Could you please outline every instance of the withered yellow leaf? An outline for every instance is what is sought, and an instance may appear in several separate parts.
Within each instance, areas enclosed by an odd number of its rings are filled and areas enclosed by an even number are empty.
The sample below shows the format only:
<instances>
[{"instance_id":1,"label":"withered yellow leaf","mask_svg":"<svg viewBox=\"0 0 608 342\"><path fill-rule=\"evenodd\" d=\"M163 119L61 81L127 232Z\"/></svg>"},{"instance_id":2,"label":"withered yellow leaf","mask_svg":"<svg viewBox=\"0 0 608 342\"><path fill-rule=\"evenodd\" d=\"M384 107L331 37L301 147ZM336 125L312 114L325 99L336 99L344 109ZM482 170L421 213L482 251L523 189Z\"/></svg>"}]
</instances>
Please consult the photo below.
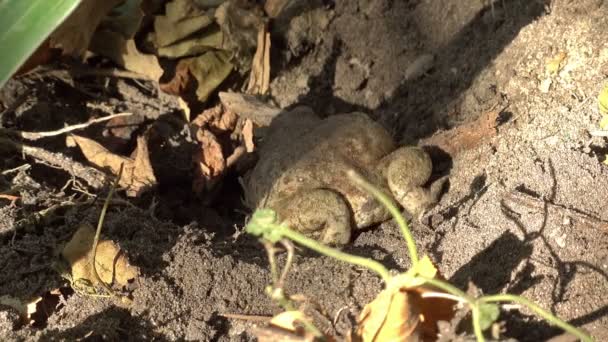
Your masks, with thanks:
<instances>
[{"instance_id":1,"label":"withered yellow leaf","mask_svg":"<svg viewBox=\"0 0 608 342\"><path fill-rule=\"evenodd\" d=\"M405 290L392 288L384 290L370 303L365 306L358 320L357 335L364 341L417 341L420 335L419 326L420 320L419 310L415 302L411 297L417 295Z\"/></svg>"},{"instance_id":2,"label":"withered yellow leaf","mask_svg":"<svg viewBox=\"0 0 608 342\"><path fill-rule=\"evenodd\" d=\"M437 335L436 323L440 320L450 320L453 315L453 301L443 298L423 298L422 294L426 292L441 292L441 291L425 284L424 278L443 279L427 255L420 260L416 266L405 273L393 277L385 289L370 303L364 307L358 321L357 335L365 341L414 341L432 339Z\"/></svg>"},{"instance_id":3,"label":"withered yellow leaf","mask_svg":"<svg viewBox=\"0 0 608 342\"><path fill-rule=\"evenodd\" d=\"M130 265L126 256L114 242L110 240L100 240L98 244L95 259L97 273L99 277L105 284L123 286L127 285L129 281L137 277L139 273L138 268ZM84 222L75 233L72 238L66 245L62 251L62 256L71 266L72 278L75 282L80 279L88 280L93 285L100 285L97 280L90 262L92 253L92 247L95 234L93 227Z\"/></svg>"},{"instance_id":4,"label":"withered yellow leaf","mask_svg":"<svg viewBox=\"0 0 608 342\"><path fill-rule=\"evenodd\" d=\"M134 153L134 158L130 158L114 154L98 143L91 139L75 135L69 135L66 140L67 144L71 146L78 145L87 160L99 168L107 168L115 175L117 175L122 164L124 167L122 176L119 182L119 186L127 188L127 196L135 196L152 187L156 184L156 179L150 161L146 138L142 136L137 138L137 146Z\"/></svg>"},{"instance_id":5,"label":"withered yellow leaf","mask_svg":"<svg viewBox=\"0 0 608 342\"><path fill-rule=\"evenodd\" d=\"M198 85L196 92L197 96L200 101L206 101L210 94L226 79L233 69L233 65L229 62L230 54L226 51L208 51L202 55L191 59L189 66L190 73L196 78Z\"/></svg>"}]
</instances>

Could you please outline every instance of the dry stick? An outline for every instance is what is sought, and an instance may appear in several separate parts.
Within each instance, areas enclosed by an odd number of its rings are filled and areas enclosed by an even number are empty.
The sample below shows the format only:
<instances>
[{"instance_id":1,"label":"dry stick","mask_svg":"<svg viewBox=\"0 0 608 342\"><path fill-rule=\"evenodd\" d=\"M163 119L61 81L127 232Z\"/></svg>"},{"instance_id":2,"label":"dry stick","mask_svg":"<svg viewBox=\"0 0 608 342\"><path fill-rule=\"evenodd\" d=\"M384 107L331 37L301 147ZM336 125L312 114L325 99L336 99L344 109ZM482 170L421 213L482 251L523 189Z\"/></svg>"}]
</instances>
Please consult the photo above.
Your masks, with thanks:
<instances>
[{"instance_id":1,"label":"dry stick","mask_svg":"<svg viewBox=\"0 0 608 342\"><path fill-rule=\"evenodd\" d=\"M282 112L282 109L264 102L259 99L254 95L229 92L219 92L220 101L226 108L244 118L250 119L256 124L260 126L268 126L273 119L280 113Z\"/></svg>"},{"instance_id":2,"label":"dry stick","mask_svg":"<svg viewBox=\"0 0 608 342\"><path fill-rule=\"evenodd\" d=\"M62 154L48 151L41 148L25 145L6 138L0 138L0 145L7 145L23 154L63 170L74 176L83 180L89 184L93 189L99 189L104 186L106 179L105 174L98 170L84 165Z\"/></svg>"},{"instance_id":3,"label":"dry stick","mask_svg":"<svg viewBox=\"0 0 608 342\"><path fill-rule=\"evenodd\" d=\"M16 131L5 129L0 129L0 133L12 134L20 137L27 140L36 140L47 137L51 137L56 136L67 133L77 130L86 128L94 124L110 120L119 117L129 116L133 113L118 113L111 115L94 119L84 123L67 126L61 129L53 131L43 132L30 132Z\"/></svg>"}]
</instances>

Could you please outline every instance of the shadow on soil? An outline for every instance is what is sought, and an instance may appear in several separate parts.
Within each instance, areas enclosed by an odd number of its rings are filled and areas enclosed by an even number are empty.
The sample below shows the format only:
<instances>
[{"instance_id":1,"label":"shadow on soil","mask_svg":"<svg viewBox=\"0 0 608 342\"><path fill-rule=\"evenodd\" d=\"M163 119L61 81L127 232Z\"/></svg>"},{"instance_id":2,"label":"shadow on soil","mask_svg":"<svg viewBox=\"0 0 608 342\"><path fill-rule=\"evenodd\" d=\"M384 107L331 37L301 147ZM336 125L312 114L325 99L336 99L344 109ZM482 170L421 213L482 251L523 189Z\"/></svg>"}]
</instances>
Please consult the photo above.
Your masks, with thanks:
<instances>
[{"instance_id":1,"label":"shadow on soil","mask_svg":"<svg viewBox=\"0 0 608 342\"><path fill-rule=\"evenodd\" d=\"M140 341L146 340L165 341L171 340L162 335L153 333L154 327L151 323L131 315L128 309L116 307L111 307L88 318L73 328L61 331L49 330L44 332L41 337L41 340L56 341L70 340L75 341Z\"/></svg>"}]
</instances>

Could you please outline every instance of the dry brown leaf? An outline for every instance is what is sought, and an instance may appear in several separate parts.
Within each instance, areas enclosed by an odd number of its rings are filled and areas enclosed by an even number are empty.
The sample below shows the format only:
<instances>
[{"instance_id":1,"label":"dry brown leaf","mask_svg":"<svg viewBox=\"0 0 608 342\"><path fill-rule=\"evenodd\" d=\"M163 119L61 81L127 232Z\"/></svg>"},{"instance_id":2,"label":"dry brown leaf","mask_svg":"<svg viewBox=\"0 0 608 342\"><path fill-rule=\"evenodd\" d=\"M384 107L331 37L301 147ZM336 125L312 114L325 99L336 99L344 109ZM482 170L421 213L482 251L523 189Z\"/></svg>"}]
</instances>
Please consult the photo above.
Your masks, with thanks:
<instances>
[{"instance_id":1,"label":"dry brown leaf","mask_svg":"<svg viewBox=\"0 0 608 342\"><path fill-rule=\"evenodd\" d=\"M431 292L440 293L445 293L442 290L428 286L413 288L412 290L416 295L417 304L420 310L420 314L423 319L420 326L423 337L425 341L431 340L432 341L436 340L437 335L439 331L438 329L437 322L442 321L451 321L455 314L454 307L455 303L453 300L440 297L424 298L423 299L422 294ZM437 275L437 279L446 280L441 277Z\"/></svg>"},{"instance_id":2,"label":"dry brown leaf","mask_svg":"<svg viewBox=\"0 0 608 342\"><path fill-rule=\"evenodd\" d=\"M126 69L149 77L151 79L157 81L161 78L163 71L156 56L142 53L138 50L133 39L127 39L121 34L116 32L105 30L97 32L91 41L90 50L101 55L106 56Z\"/></svg>"},{"instance_id":3,"label":"dry brown leaf","mask_svg":"<svg viewBox=\"0 0 608 342\"><path fill-rule=\"evenodd\" d=\"M219 50L217 51L209 51L198 57L190 58L189 71L196 79L198 83L196 92L198 99L202 102L206 101L212 92L227 78L234 68L230 61L230 55L227 51Z\"/></svg>"},{"instance_id":4,"label":"dry brown leaf","mask_svg":"<svg viewBox=\"0 0 608 342\"><path fill-rule=\"evenodd\" d=\"M408 291L404 290L398 290L391 295L389 303L384 302L385 298L381 301L374 304L383 305L388 305L385 318L382 322L381 327L377 330L363 330L362 336L364 341L419 341L421 336L420 329L420 314L415 295ZM361 326L366 326L363 321Z\"/></svg>"},{"instance_id":5,"label":"dry brown leaf","mask_svg":"<svg viewBox=\"0 0 608 342\"><path fill-rule=\"evenodd\" d=\"M448 299L440 298L423 298L422 294L428 292L443 292L425 285L420 287L420 283L407 283L412 277L395 277L390 285L384 290L370 303L365 306L359 317L356 335L364 341L435 341L437 334L437 322L441 320L450 321L454 314L453 308L454 302ZM419 274L430 278L443 279L428 257L421 259L417 267Z\"/></svg>"},{"instance_id":6,"label":"dry brown leaf","mask_svg":"<svg viewBox=\"0 0 608 342\"><path fill-rule=\"evenodd\" d=\"M221 178L226 167L226 163L221 146L216 137L207 129L199 128L196 137L200 144L200 150L194 153L193 160L196 166L195 169L195 177L193 181L193 191L198 194L201 194L213 188Z\"/></svg>"},{"instance_id":7,"label":"dry brown leaf","mask_svg":"<svg viewBox=\"0 0 608 342\"><path fill-rule=\"evenodd\" d=\"M54 48L61 48L65 55L82 56L89 46L92 36L104 17L109 13L111 9L124 0L109 0L105 1L93 0L82 0L76 9L70 15L50 36L50 45Z\"/></svg>"},{"instance_id":8,"label":"dry brown leaf","mask_svg":"<svg viewBox=\"0 0 608 342\"><path fill-rule=\"evenodd\" d=\"M252 61L252 66L248 86L246 92L250 94L260 94L262 95L267 93L269 88L270 68L270 34L267 30L266 25L259 27L257 42L257 49Z\"/></svg>"},{"instance_id":9,"label":"dry brown leaf","mask_svg":"<svg viewBox=\"0 0 608 342\"><path fill-rule=\"evenodd\" d=\"M152 187L156 184L156 179L150 161L146 138L142 137L137 137L137 147L133 154L135 158L130 158L114 154L98 143L91 139L74 135L69 135L66 141L69 146L78 145L89 162L100 168L109 168L114 175L118 174L122 163L124 166L123 173L118 185L127 188L127 196L137 196L146 190Z\"/></svg>"},{"instance_id":10,"label":"dry brown leaf","mask_svg":"<svg viewBox=\"0 0 608 342\"><path fill-rule=\"evenodd\" d=\"M418 341L420 337L420 328L419 309L416 304L416 301L412 299L412 294L407 291L394 288L383 290L373 301L365 306L358 321L357 335L361 337L363 341Z\"/></svg>"},{"instance_id":11,"label":"dry brown leaf","mask_svg":"<svg viewBox=\"0 0 608 342\"><path fill-rule=\"evenodd\" d=\"M190 86L194 86L192 77L189 71L190 59L183 59L178 62L176 66L174 75L172 79L165 83L160 83L160 89L166 93L177 96L181 96L186 94L187 90Z\"/></svg>"},{"instance_id":12,"label":"dry brown leaf","mask_svg":"<svg viewBox=\"0 0 608 342\"><path fill-rule=\"evenodd\" d=\"M485 142L496 135L497 131L498 119L500 112L496 110L491 110L481 115L474 121L458 126L446 131L442 131L437 133L432 136L421 141L421 146L437 146L454 158L459 153L476 147Z\"/></svg>"},{"instance_id":13,"label":"dry brown leaf","mask_svg":"<svg viewBox=\"0 0 608 342\"><path fill-rule=\"evenodd\" d=\"M234 112L227 110L220 104L213 107L205 110L195 118L192 122L192 124L201 127L205 127L209 128L213 131L218 132L231 132L235 130L238 119L238 116Z\"/></svg>"},{"instance_id":14,"label":"dry brown leaf","mask_svg":"<svg viewBox=\"0 0 608 342\"><path fill-rule=\"evenodd\" d=\"M206 30L205 35L196 37L189 39L180 41L168 46L159 47L157 52L159 56L175 59L181 57L194 56L208 51L214 49L218 49L222 46L224 39L223 33L216 27L211 28L213 29Z\"/></svg>"},{"instance_id":15,"label":"dry brown leaf","mask_svg":"<svg viewBox=\"0 0 608 342\"><path fill-rule=\"evenodd\" d=\"M126 286L132 280L136 278L139 274L138 268L131 265L126 256L113 241L100 239L97 248L95 258L95 267L101 281L108 285ZM103 285L98 283L97 278L90 262L93 251L92 247L95 234L95 229L87 223L83 223L74 234L71 240L67 243L62 251L63 258L68 261L71 267L72 278L75 282L80 279L87 280L94 286Z\"/></svg>"},{"instance_id":16,"label":"dry brown leaf","mask_svg":"<svg viewBox=\"0 0 608 342\"><path fill-rule=\"evenodd\" d=\"M274 18L278 17L278 16L289 1L290 0L266 0L264 4L264 10L270 18Z\"/></svg>"},{"instance_id":17,"label":"dry brown leaf","mask_svg":"<svg viewBox=\"0 0 608 342\"><path fill-rule=\"evenodd\" d=\"M207 11L203 8L198 7L196 1L186 0L174 0L166 4L166 15L156 16L154 22L154 30L156 34L156 42L158 47L163 47L181 40L213 23L213 14Z\"/></svg>"},{"instance_id":18,"label":"dry brown leaf","mask_svg":"<svg viewBox=\"0 0 608 342\"><path fill-rule=\"evenodd\" d=\"M254 135L253 130L253 123L250 119L246 119L244 125L243 124L242 134L246 149L246 151L250 153L254 151L255 149L255 145L253 139Z\"/></svg>"},{"instance_id":19,"label":"dry brown leaf","mask_svg":"<svg viewBox=\"0 0 608 342\"><path fill-rule=\"evenodd\" d=\"M270 125L273 119L283 111L279 108L263 102L254 95L238 93L224 92L219 92L220 101L227 109L236 113L241 117L251 119L256 125L264 127Z\"/></svg>"}]
</instances>

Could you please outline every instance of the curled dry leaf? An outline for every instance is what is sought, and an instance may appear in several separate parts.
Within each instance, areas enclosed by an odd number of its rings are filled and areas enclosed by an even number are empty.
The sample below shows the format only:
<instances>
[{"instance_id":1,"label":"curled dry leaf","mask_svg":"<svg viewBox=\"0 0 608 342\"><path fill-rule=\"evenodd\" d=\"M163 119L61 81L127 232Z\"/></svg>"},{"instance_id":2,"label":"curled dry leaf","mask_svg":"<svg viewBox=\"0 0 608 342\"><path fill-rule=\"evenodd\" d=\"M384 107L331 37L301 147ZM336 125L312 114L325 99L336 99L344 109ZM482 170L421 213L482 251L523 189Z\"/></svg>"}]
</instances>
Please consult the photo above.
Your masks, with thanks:
<instances>
[{"instance_id":1,"label":"curled dry leaf","mask_svg":"<svg viewBox=\"0 0 608 342\"><path fill-rule=\"evenodd\" d=\"M81 56L87 49L94 33L98 26L106 15L117 5L124 0L109 0L105 1L93 0L82 0L79 5L70 15L50 36L50 45L54 48L61 48L66 55Z\"/></svg>"},{"instance_id":2,"label":"curled dry leaf","mask_svg":"<svg viewBox=\"0 0 608 342\"><path fill-rule=\"evenodd\" d=\"M230 61L230 53L226 51L221 50L217 51L209 51L200 56L189 59L189 68L190 72L196 79L198 83L196 94L199 100L202 102L206 101L209 96L228 76L234 68Z\"/></svg>"},{"instance_id":3,"label":"curled dry leaf","mask_svg":"<svg viewBox=\"0 0 608 342\"><path fill-rule=\"evenodd\" d=\"M426 292L442 292L427 286L423 286L419 283L411 283L411 277L395 277L394 282L390 284L370 303L365 306L359 317L356 336L364 341L428 341L436 339L437 331L437 321L442 320L449 321L453 316L453 302L447 299L439 298L423 298L422 294ZM431 278L441 278L436 269L428 257L424 257L418 264L418 274Z\"/></svg>"},{"instance_id":4,"label":"curled dry leaf","mask_svg":"<svg viewBox=\"0 0 608 342\"><path fill-rule=\"evenodd\" d=\"M195 169L195 178L193 182L193 191L198 194L200 194L212 189L218 182L221 178L226 167L226 163L221 146L216 137L208 129L199 128L196 135L197 139L200 144L200 150L195 153L193 160L196 166Z\"/></svg>"},{"instance_id":5,"label":"curled dry leaf","mask_svg":"<svg viewBox=\"0 0 608 342\"><path fill-rule=\"evenodd\" d=\"M231 132L235 130L238 117L235 113L231 111L226 109L221 104L205 110L195 118L192 122L192 124L201 127L207 127L214 131L225 132Z\"/></svg>"},{"instance_id":6,"label":"curled dry leaf","mask_svg":"<svg viewBox=\"0 0 608 342\"><path fill-rule=\"evenodd\" d=\"M220 50L218 51L209 51L200 56L182 59L177 64L174 76L171 80L161 85L160 88L164 91L170 94L184 97L188 96L189 92L196 86L196 96L198 100L203 102L207 100L208 96L224 81L233 70L232 64L228 61L230 53Z\"/></svg>"},{"instance_id":7,"label":"curled dry leaf","mask_svg":"<svg viewBox=\"0 0 608 342\"><path fill-rule=\"evenodd\" d=\"M137 267L130 265L126 256L114 242L110 240L99 240L95 258L96 266L96 270L99 277L105 284L112 285L125 286L139 275L139 271ZM61 253L64 259L70 264L71 268L72 279L76 282L80 279L86 280L94 286L99 286L99 285L90 261L93 252L92 247L95 234L93 227L84 222L75 233L72 238L65 246Z\"/></svg>"},{"instance_id":8,"label":"curled dry leaf","mask_svg":"<svg viewBox=\"0 0 608 342\"><path fill-rule=\"evenodd\" d=\"M160 83L160 89L166 93L178 96L182 96L186 94L188 89L193 85L193 79L190 73L189 68L190 61L187 59L181 59L177 64L175 70L174 75L172 79L165 83Z\"/></svg>"},{"instance_id":9,"label":"curled dry leaf","mask_svg":"<svg viewBox=\"0 0 608 342\"><path fill-rule=\"evenodd\" d=\"M146 138L142 136L137 138L137 146L132 158L117 155L112 153L98 143L91 139L74 135L67 136L66 143L70 146L78 145L87 160L99 168L108 168L114 175L118 174L122 163L124 166L123 173L118 185L127 188L127 196L137 196L146 190L152 187L156 184L156 179L150 161Z\"/></svg>"}]
</instances>

